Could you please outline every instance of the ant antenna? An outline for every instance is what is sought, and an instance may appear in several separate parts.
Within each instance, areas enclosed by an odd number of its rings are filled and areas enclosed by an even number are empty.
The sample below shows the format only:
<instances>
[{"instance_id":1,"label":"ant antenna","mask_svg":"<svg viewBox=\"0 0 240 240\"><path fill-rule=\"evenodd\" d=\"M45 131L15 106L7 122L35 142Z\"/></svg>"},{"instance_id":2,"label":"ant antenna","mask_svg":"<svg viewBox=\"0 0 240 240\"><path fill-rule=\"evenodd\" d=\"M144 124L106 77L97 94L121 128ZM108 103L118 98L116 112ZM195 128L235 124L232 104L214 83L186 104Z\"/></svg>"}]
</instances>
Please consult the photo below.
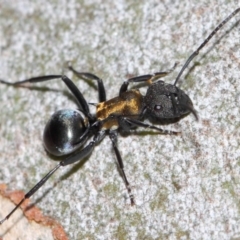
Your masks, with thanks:
<instances>
[{"instance_id":1,"label":"ant antenna","mask_svg":"<svg viewBox=\"0 0 240 240\"><path fill-rule=\"evenodd\" d=\"M237 8L236 10L232 12L229 16L218 25L210 34L198 48L197 50L193 52L187 60L182 68L179 73L174 83L175 87L182 74L189 64L193 59L195 57L199 54L200 51L209 41L217 32L220 29L232 18L240 11L240 8Z\"/></svg>"}]
</instances>

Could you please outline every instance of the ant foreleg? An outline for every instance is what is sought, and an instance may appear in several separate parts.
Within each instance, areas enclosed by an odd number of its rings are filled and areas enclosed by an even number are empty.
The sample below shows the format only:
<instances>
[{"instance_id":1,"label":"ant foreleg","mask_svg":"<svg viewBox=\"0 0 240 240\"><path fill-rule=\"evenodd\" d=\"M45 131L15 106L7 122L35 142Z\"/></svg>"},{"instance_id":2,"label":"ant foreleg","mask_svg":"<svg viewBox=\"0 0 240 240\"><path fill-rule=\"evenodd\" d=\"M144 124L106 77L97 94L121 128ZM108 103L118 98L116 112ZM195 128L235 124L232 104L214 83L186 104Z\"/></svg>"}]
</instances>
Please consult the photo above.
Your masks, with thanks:
<instances>
[{"instance_id":1,"label":"ant foreleg","mask_svg":"<svg viewBox=\"0 0 240 240\"><path fill-rule=\"evenodd\" d=\"M131 78L123 82L123 83L120 89L119 94L120 95L124 92L126 92L128 88L129 83L134 83L145 82L149 82L147 83L152 84L152 81L156 80L162 77L164 77L172 72L176 67L178 63L175 63L173 67L170 70L162 72L157 72L153 74L151 74L143 75Z\"/></svg>"},{"instance_id":2,"label":"ant foreleg","mask_svg":"<svg viewBox=\"0 0 240 240\"><path fill-rule=\"evenodd\" d=\"M148 128L156 130L162 134L171 135L178 135L180 132L173 131L169 130L165 130L157 127L153 125L145 123L139 120L131 118L125 117L119 117L119 125L123 127L123 130L125 130L124 127L125 126L127 125L133 127L139 127Z\"/></svg>"}]
</instances>

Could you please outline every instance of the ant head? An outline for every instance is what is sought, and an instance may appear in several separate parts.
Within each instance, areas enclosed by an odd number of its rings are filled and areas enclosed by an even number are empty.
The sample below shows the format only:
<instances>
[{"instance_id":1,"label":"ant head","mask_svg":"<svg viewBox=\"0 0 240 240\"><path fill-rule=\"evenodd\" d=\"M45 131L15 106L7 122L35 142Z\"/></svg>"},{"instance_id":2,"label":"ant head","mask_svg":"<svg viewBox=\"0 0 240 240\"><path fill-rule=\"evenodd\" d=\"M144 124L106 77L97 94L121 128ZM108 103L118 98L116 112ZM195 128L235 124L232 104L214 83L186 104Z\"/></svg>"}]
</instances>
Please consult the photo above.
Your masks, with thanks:
<instances>
[{"instance_id":1,"label":"ant head","mask_svg":"<svg viewBox=\"0 0 240 240\"><path fill-rule=\"evenodd\" d=\"M174 85L170 84L167 84L162 81L158 81L150 85L144 98L144 107L145 115L155 120L159 121L179 119L192 112L197 120L197 114L193 107L192 101L186 93Z\"/></svg>"}]
</instances>

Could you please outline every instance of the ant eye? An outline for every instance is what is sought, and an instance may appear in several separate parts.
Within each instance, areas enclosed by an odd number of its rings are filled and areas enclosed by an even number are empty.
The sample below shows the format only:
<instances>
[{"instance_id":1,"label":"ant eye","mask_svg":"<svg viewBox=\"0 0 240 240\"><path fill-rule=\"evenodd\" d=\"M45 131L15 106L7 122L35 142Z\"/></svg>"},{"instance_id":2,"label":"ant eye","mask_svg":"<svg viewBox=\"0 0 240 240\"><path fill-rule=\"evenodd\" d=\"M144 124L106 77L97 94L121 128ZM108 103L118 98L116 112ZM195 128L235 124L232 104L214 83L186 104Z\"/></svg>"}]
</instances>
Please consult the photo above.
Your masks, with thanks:
<instances>
[{"instance_id":1,"label":"ant eye","mask_svg":"<svg viewBox=\"0 0 240 240\"><path fill-rule=\"evenodd\" d=\"M155 105L154 108L155 111L161 111L162 110L162 106L160 105Z\"/></svg>"}]
</instances>

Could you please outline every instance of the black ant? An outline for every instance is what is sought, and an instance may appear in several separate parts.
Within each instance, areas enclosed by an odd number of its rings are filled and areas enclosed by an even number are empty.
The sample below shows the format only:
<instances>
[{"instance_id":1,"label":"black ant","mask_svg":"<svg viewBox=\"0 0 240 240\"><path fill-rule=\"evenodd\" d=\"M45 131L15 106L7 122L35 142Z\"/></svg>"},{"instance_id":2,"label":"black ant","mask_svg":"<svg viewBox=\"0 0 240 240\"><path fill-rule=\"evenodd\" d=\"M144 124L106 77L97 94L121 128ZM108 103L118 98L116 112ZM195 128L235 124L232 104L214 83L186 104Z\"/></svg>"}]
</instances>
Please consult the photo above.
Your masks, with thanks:
<instances>
[{"instance_id":1,"label":"black ant","mask_svg":"<svg viewBox=\"0 0 240 240\"><path fill-rule=\"evenodd\" d=\"M165 83L160 80L153 83L152 81L158 79L167 75L175 68L176 64L172 70L168 71L134 77L124 81L120 89L118 96L109 100L106 100L105 88L101 79L92 73L76 71L73 67L69 66L70 70L81 79L96 80L98 85L99 102L96 106L96 114L90 113L89 106L87 102L80 91L72 81L66 75L51 75L36 77L12 83L0 79L1 83L13 86L19 86L25 83L34 83L48 81L54 79L60 79L64 82L75 97L77 101L78 109L74 110L69 109L56 111L48 122L45 128L43 136L43 140L45 148L49 153L55 156L67 156L63 160L35 185L6 217L0 221L0 225L11 216L27 198L31 197L59 168L79 161L90 155L96 145L107 135L110 137L118 163L120 171L124 181L130 197L131 205L134 205L134 198L131 192L130 185L125 174L123 161L117 146L117 136L119 131L129 131L137 127L141 127L153 129L163 134L178 134L177 132L164 130L153 125L144 122L145 119L149 119L157 123L178 121L182 118L191 113L198 119L197 113L194 109L192 101L187 94L176 86L182 74L192 60L216 33L225 24L240 11L239 7L218 25L190 57L189 57L180 71L173 85ZM142 82L151 84L148 88L145 97L137 89L128 90L129 83L140 83Z\"/></svg>"}]
</instances>

